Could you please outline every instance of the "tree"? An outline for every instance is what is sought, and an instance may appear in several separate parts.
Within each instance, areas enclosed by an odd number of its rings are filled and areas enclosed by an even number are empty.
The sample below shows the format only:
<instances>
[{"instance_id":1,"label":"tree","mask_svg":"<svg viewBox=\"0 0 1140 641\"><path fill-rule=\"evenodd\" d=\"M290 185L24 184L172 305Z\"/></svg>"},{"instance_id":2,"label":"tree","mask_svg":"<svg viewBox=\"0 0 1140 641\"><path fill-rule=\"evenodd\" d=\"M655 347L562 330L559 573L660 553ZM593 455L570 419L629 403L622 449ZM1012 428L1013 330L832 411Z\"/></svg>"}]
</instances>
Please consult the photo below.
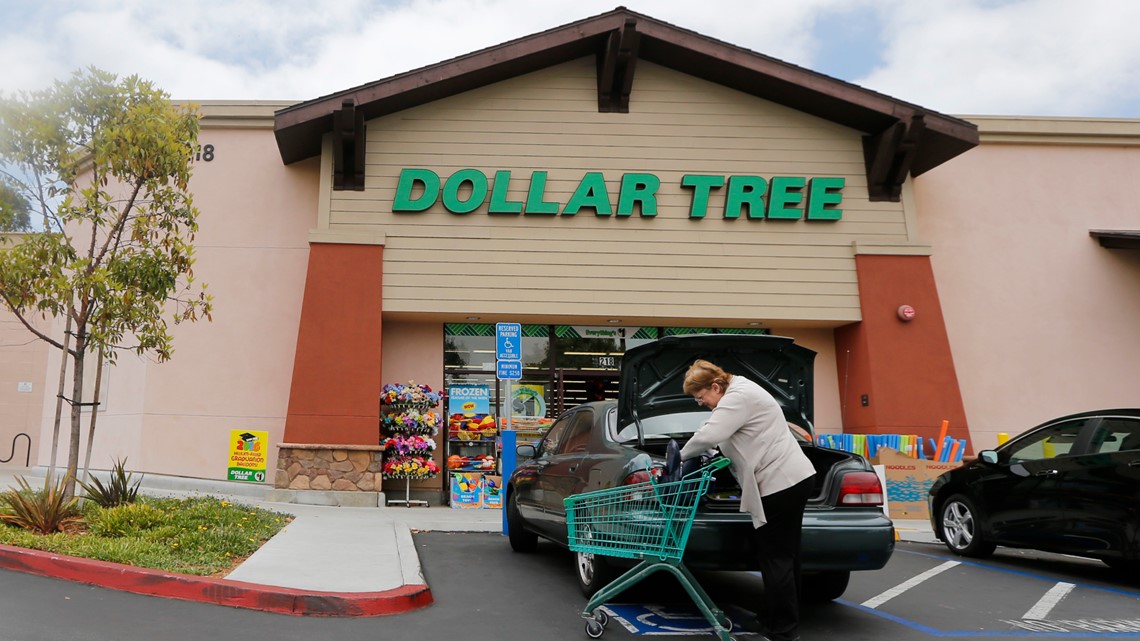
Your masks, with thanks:
<instances>
[{"instance_id":1,"label":"tree","mask_svg":"<svg viewBox=\"0 0 1140 641\"><path fill-rule=\"evenodd\" d=\"M19 188L0 176L0 232L9 231L29 231L31 227L29 212L30 206L27 200L20 192Z\"/></svg>"},{"instance_id":2,"label":"tree","mask_svg":"<svg viewBox=\"0 0 1140 641\"><path fill-rule=\"evenodd\" d=\"M43 220L43 230L24 235L22 242L0 253L0 300L37 337L62 351L72 367L67 495L73 495L78 468L81 409L85 405L84 374L87 356L98 353L113 366L118 352L128 350L166 362L174 351L168 323L209 319L213 304L204 284L195 285L193 243L198 214L187 188L192 171L192 151L197 143L199 116L192 107L175 107L164 92L134 75L123 79L91 67L38 92L0 97L0 174ZM62 339L48 335L28 322L35 314L65 318L67 328Z\"/></svg>"}]
</instances>

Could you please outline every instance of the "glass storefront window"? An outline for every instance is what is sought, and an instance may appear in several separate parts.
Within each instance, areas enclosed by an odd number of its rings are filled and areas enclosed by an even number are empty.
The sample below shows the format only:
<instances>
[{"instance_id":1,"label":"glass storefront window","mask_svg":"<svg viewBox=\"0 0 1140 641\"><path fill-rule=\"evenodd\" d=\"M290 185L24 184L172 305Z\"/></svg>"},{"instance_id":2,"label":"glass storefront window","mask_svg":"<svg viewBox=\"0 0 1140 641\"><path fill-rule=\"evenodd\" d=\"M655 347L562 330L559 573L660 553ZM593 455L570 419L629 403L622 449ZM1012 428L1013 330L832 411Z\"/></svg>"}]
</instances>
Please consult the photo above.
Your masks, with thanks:
<instances>
[{"instance_id":1,"label":"glass storefront window","mask_svg":"<svg viewBox=\"0 0 1140 641\"><path fill-rule=\"evenodd\" d=\"M524 325L522 350L523 378L512 386L512 414L516 416L551 418L580 403L599 400L616 399L622 357L626 350L653 341L662 336L705 333L768 334L766 329L740 328L610 327L562 325ZM445 325L445 384L471 384L488 385L492 391L492 404L502 414L505 388L495 377L495 328L493 324L457 323Z\"/></svg>"}]
</instances>

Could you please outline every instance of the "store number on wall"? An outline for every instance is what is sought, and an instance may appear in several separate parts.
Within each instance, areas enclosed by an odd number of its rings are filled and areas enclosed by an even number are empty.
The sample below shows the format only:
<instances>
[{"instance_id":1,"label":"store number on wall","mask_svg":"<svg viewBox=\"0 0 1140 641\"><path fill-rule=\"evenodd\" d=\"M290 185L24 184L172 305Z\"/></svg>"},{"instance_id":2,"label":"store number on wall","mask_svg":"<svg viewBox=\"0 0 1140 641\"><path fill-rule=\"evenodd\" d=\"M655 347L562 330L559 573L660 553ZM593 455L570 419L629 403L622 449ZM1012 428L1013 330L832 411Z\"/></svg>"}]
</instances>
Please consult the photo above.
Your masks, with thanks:
<instances>
[{"instance_id":1,"label":"store number on wall","mask_svg":"<svg viewBox=\"0 0 1140 641\"><path fill-rule=\"evenodd\" d=\"M194 156L194 160L197 161L211 162L215 159L216 147L212 144L207 144L203 145L197 145Z\"/></svg>"}]
</instances>

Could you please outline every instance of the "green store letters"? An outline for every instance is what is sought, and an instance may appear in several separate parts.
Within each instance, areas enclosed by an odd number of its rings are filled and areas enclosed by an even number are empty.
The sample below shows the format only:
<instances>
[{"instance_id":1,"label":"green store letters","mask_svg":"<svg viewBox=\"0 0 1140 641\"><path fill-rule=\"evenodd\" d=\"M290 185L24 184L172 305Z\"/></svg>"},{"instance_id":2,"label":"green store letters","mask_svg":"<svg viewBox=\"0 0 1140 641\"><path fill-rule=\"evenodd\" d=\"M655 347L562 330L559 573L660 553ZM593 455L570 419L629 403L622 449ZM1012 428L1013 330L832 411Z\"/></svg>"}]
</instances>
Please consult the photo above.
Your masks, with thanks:
<instances>
[{"instance_id":1,"label":"green store letters","mask_svg":"<svg viewBox=\"0 0 1140 641\"><path fill-rule=\"evenodd\" d=\"M585 209L592 210L596 216L630 217L637 208L643 218L657 215L657 193L662 183L656 175L647 173L626 173L622 175L615 209L602 172L586 172L565 204L546 199L547 171L532 171L526 197L524 201L510 201L507 196L513 178L510 170L497 170L492 179L478 169L460 169L443 181L435 171L421 168L406 168L401 170L391 209L396 213L413 213L425 211L441 200L444 208L454 214L468 214L487 204L487 213L495 215L572 216ZM680 187L691 191L690 219L703 219L708 212L709 198L713 190L726 188L723 218L836 221L842 217L841 203L845 177L818 177L778 176L769 178L747 175L728 176L701 174L689 174L682 177Z\"/></svg>"}]
</instances>

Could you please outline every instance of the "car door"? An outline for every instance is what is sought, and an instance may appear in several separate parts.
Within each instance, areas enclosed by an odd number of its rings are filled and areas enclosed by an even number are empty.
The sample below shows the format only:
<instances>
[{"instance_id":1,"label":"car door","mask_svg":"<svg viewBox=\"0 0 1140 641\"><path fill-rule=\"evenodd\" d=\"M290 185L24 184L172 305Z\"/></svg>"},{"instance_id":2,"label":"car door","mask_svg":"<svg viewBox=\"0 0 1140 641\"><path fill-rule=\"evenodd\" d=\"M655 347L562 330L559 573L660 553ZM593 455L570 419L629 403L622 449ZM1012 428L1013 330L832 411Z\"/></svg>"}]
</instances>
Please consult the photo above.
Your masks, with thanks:
<instances>
[{"instance_id":1,"label":"car door","mask_svg":"<svg viewBox=\"0 0 1140 641\"><path fill-rule=\"evenodd\" d=\"M978 485L984 512L993 540L1013 545L1047 549L1059 548L1065 535L1064 516L1065 498L1062 491L1063 472L1073 465L1075 457L1071 453L1088 425L1089 418L1079 418L1038 427L999 450L999 464L993 467L991 475Z\"/></svg>"},{"instance_id":2,"label":"car door","mask_svg":"<svg viewBox=\"0 0 1140 641\"><path fill-rule=\"evenodd\" d=\"M529 526L546 533L552 527L546 523L548 516L545 509L545 493L549 483L547 476L548 469L555 460L555 456L571 423L572 416L565 415L554 422L535 448L535 454L531 459L521 462L513 476L515 483L515 498L519 513Z\"/></svg>"},{"instance_id":3,"label":"car door","mask_svg":"<svg viewBox=\"0 0 1140 641\"><path fill-rule=\"evenodd\" d=\"M1069 540L1074 553L1098 556L1106 552L1113 555L1120 554L1129 559L1140 559L1140 433L1140 417L1107 415L1097 424L1084 455L1079 457L1078 464L1066 470L1062 481L1065 493L1069 498L1066 517Z\"/></svg>"},{"instance_id":4,"label":"car door","mask_svg":"<svg viewBox=\"0 0 1140 641\"><path fill-rule=\"evenodd\" d=\"M547 535L556 540L565 541L566 534L564 498L583 491L585 479L579 468L586 455L594 420L594 410L588 406L567 413L560 421L565 423L565 429L558 443L553 445L541 474L542 502L544 513L542 523Z\"/></svg>"}]
</instances>

